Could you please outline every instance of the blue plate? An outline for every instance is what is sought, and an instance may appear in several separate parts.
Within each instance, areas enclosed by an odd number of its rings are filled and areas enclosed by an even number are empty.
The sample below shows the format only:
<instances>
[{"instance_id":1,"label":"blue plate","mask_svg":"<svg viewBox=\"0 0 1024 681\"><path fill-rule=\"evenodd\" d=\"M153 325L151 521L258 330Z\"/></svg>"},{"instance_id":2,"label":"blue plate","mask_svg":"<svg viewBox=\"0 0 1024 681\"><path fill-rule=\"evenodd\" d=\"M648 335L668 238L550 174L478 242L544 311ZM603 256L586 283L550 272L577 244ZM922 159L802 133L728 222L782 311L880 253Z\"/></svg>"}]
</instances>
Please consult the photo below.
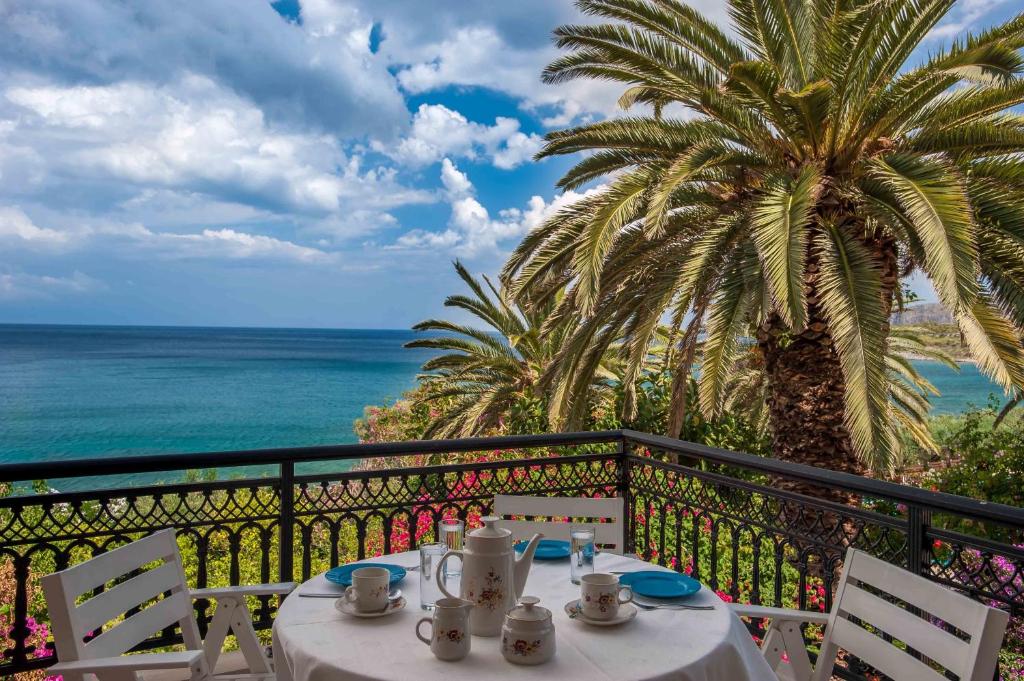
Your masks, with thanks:
<instances>
[{"instance_id":1,"label":"blue plate","mask_svg":"<svg viewBox=\"0 0 1024 681\"><path fill-rule=\"evenodd\" d=\"M330 582L344 586L350 586L352 582L351 577L352 572L363 567L381 567L387 569L391 573L390 580L390 586L393 587L403 580L407 573L405 569L400 566L378 563L354 563L330 569L324 577Z\"/></svg>"},{"instance_id":2,"label":"blue plate","mask_svg":"<svg viewBox=\"0 0 1024 681\"><path fill-rule=\"evenodd\" d=\"M548 539L541 539L538 544L534 556L535 560L558 560L570 557L570 545L568 541ZM514 548L517 553L523 553L528 545L528 541L522 541L515 544Z\"/></svg>"},{"instance_id":3,"label":"blue plate","mask_svg":"<svg viewBox=\"0 0 1024 681\"><path fill-rule=\"evenodd\" d=\"M679 573L663 571L638 571L620 575L620 583L629 586L636 594L653 598L677 598L691 595L701 590L701 585L697 580Z\"/></svg>"},{"instance_id":4,"label":"blue plate","mask_svg":"<svg viewBox=\"0 0 1024 681\"><path fill-rule=\"evenodd\" d=\"M569 557L571 552L570 543L564 540L541 539L538 544L534 557L537 560L561 560ZM517 553L523 553L530 542L522 541L515 544L514 548ZM593 555L593 547L588 547L584 552L585 556L589 557Z\"/></svg>"}]
</instances>

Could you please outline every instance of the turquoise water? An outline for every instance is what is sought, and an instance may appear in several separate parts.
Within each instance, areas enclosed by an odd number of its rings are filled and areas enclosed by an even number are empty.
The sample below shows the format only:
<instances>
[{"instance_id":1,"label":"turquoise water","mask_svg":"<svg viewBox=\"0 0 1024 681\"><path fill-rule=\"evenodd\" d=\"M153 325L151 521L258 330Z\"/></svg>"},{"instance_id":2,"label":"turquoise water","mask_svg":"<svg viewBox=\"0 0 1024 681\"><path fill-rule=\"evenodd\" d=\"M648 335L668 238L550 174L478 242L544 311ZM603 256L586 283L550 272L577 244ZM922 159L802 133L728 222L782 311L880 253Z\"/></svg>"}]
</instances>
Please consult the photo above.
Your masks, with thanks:
<instances>
[{"instance_id":1,"label":"turquoise water","mask_svg":"<svg viewBox=\"0 0 1024 681\"><path fill-rule=\"evenodd\" d=\"M973 363L961 363L959 372L953 370L940 363L931 361L915 361L914 365L923 376L932 382L941 394L931 398L933 414L946 414L963 412L972 407L987 407L990 396L994 394L1000 403L1005 403L1006 398L1002 389L981 373Z\"/></svg>"},{"instance_id":2,"label":"turquoise water","mask_svg":"<svg viewBox=\"0 0 1024 681\"><path fill-rule=\"evenodd\" d=\"M410 331L0 325L0 463L61 460L99 456L210 451L356 442L352 424L367 404L381 404L396 398L415 384L415 375L430 351L405 349L401 345L415 336ZM1000 392L972 365L964 365L959 374L935 362L917 362L919 368L944 394L934 399L935 413L952 413L986 403L991 392Z\"/></svg>"},{"instance_id":3,"label":"turquoise water","mask_svg":"<svg viewBox=\"0 0 1024 681\"><path fill-rule=\"evenodd\" d=\"M431 352L401 347L415 335L410 331L50 326L4 326L0 326L0 463L60 460L98 456L210 451L356 442L352 422L363 414L364 406L393 400L414 385L416 372Z\"/></svg>"}]
</instances>

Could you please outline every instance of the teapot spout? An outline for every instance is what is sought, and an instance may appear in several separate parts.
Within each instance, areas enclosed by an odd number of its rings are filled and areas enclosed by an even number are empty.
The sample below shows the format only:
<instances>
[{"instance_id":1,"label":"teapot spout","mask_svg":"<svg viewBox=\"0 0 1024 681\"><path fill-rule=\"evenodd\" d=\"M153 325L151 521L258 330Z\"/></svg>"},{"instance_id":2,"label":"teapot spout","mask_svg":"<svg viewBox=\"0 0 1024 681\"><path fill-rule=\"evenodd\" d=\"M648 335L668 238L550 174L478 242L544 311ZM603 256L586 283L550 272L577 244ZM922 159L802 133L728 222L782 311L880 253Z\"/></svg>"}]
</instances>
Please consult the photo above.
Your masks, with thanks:
<instances>
[{"instance_id":1,"label":"teapot spout","mask_svg":"<svg viewBox=\"0 0 1024 681\"><path fill-rule=\"evenodd\" d=\"M537 546L544 535L537 532L530 540L522 555L515 559L513 585L517 599L522 596Z\"/></svg>"}]
</instances>

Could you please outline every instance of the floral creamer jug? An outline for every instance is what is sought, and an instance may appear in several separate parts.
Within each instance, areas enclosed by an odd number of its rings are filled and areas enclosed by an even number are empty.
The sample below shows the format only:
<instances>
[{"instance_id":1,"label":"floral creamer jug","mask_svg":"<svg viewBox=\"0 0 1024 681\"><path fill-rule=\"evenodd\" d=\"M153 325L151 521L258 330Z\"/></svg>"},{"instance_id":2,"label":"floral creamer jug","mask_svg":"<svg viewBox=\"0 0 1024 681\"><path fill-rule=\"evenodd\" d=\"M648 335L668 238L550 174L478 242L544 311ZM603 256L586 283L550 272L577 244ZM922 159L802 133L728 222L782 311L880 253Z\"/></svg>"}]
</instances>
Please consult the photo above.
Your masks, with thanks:
<instances>
[{"instance_id":1,"label":"floral creamer jug","mask_svg":"<svg viewBox=\"0 0 1024 681\"><path fill-rule=\"evenodd\" d=\"M467 534L464 551L448 551L438 564L436 574L437 586L447 596L453 598L460 597L472 603L469 627L471 634L481 636L497 636L501 631L506 612L515 606L524 589L536 547L543 535L535 534L520 557L516 559L511 531L498 526L500 518L492 516L482 518L484 526ZM444 567L451 556L461 557L463 565L459 596L452 594L444 582Z\"/></svg>"}]
</instances>

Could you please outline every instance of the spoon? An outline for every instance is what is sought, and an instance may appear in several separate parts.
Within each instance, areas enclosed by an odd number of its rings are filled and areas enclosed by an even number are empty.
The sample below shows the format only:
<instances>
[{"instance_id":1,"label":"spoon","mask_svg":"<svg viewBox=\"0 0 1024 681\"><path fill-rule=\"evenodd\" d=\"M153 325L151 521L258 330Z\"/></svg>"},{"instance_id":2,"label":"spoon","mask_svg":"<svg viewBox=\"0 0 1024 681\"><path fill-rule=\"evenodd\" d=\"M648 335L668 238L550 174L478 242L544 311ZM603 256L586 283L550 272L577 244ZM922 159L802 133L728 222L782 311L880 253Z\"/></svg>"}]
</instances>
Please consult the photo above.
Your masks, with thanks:
<instances>
[{"instance_id":1,"label":"spoon","mask_svg":"<svg viewBox=\"0 0 1024 681\"><path fill-rule=\"evenodd\" d=\"M689 610L710 611L715 609L715 607L711 605L703 606L679 604L664 604L658 605L646 604L633 601L633 605L644 610L658 610L662 609L667 610Z\"/></svg>"}]
</instances>

